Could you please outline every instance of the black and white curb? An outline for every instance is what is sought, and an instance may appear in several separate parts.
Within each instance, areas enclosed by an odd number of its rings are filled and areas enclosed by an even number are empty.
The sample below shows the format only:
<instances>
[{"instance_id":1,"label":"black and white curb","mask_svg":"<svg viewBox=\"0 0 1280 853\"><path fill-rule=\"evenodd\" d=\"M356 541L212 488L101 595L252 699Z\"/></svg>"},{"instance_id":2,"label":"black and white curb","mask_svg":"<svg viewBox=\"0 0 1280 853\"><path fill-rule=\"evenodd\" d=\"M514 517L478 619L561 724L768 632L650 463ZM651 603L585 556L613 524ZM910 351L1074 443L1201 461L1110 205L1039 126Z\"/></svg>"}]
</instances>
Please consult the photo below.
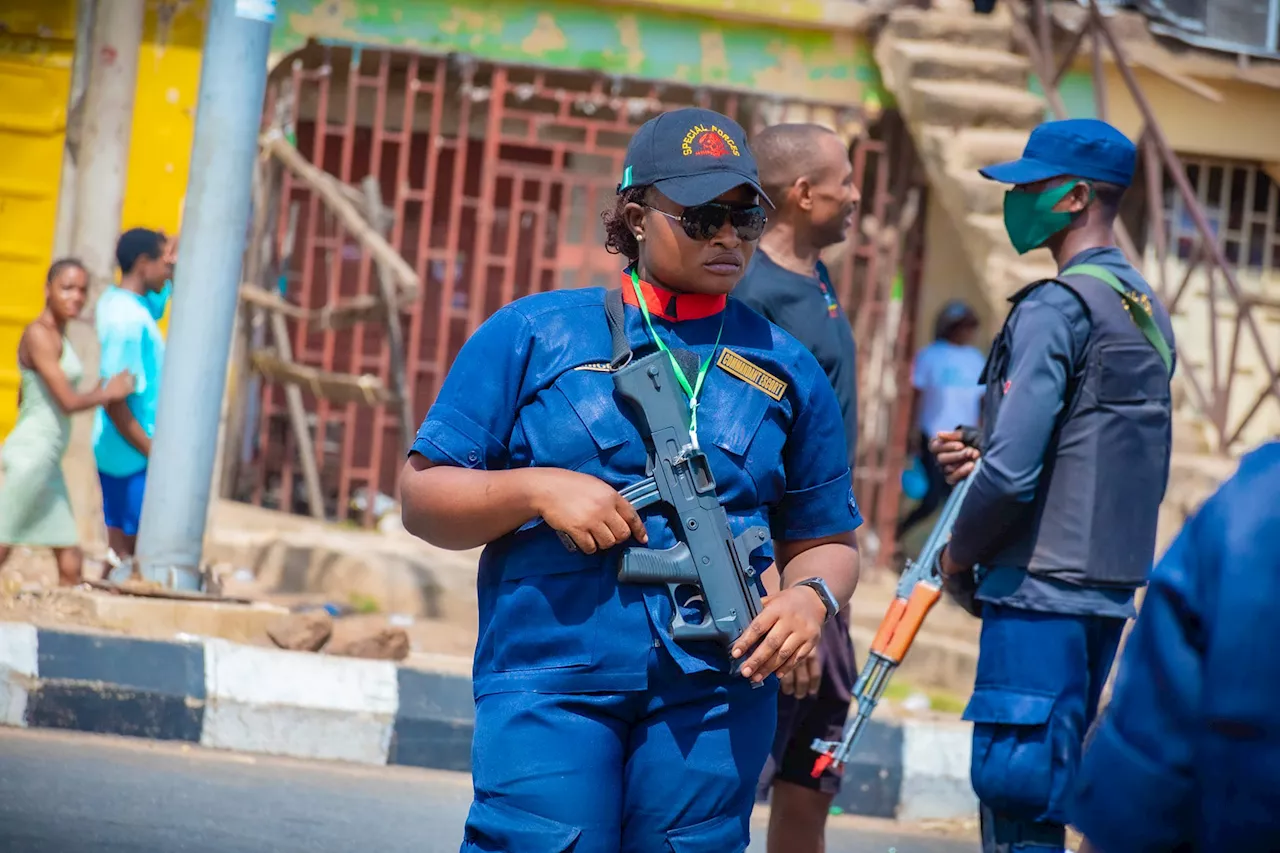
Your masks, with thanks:
<instances>
[{"instance_id":1,"label":"black and white curb","mask_svg":"<svg viewBox=\"0 0 1280 853\"><path fill-rule=\"evenodd\" d=\"M474 713L470 678L456 660L432 671L382 662L260 648L214 639L158 641L41 629L25 623L0 623L0 725L60 729L194 743L217 749L378 765L392 764L469 772ZM969 817L977 811L969 781L970 729L966 723L923 721L871 722L835 803L847 813L912 820Z\"/></svg>"}]
</instances>

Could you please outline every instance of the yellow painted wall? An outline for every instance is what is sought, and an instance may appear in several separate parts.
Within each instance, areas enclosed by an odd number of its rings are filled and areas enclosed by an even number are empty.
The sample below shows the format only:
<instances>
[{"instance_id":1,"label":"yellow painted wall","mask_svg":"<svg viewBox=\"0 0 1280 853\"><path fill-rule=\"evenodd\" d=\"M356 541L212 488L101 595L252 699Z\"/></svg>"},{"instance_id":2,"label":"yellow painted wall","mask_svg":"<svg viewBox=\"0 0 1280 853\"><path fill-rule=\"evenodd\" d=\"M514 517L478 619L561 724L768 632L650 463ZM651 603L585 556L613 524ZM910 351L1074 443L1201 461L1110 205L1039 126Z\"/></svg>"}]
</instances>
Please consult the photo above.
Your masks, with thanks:
<instances>
[{"instance_id":1,"label":"yellow painted wall","mask_svg":"<svg viewBox=\"0 0 1280 853\"><path fill-rule=\"evenodd\" d=\"M22 330L43 306L43 276L48 266L54 233L74 38L74 17L46 0L9 0L0 15L4 30L0 38L0 165L0 435L6 434L15 420L19 378L16 351Z\"/></svg>"},{"instance_id":2,"label":"yellow painted wall","mask_svg":"<svg viewBox=\"0 0 1280 853\"><path fill-rule=\"evenodd\" d=\"M1179 154L1266 163L1280 161L1280 91L1230 80L1200 80L1223 96L1221 102L1210 101L1140 67L1134 72L1171 146ZM1207 278L1202 268L1194 274L1172 322L1185 358L1179 372L1194 374L1207 390L1212 390L1213 349L1217 342L1217 364L1233 364L1233 383L1227 408L1229 431L1240 425L1254 403L1266 391L1267 375L1260 352L1248 332L1242 334L1238 349L1232 353L1235 309L1220 283L1216 298L1219 315L1215 338L1208 304L1209 294ZM1142 128L1142 116L1115 66L1106 66L1108 120L1135 141ZM1268 397L1243 431L1239 448L1250 448L1280 432L1280 404ZM1243 289L1272 300L1280 297L1280 276L1274 271L1236 270ZM1268 356L1274 361L1280 339L1280 310L1256 309L1252 312L1265 342ZM1186 263L1174 258L1168 260L1163 279L1176 283L1186 278ZM1158 280L1159 268L1153 245L1148 244L1146 270L1149 280Z\"/></svg>"},{"instance_id":3,"label":"yellow painted wall","mask_svg":"<svg viewBox=\"0 0 1280 853\"><path fill-rule=\"evenodd\" d=\"M976 275L966 253L962 236L936 194L931 195L926 205L925 242L926 247L914 333L913 353L933 341L936 316L946 302L952 299L961 299L971 306L979 317L981 325L976 345L985 349L1005 318L1004 313L994 313L986 288Z\"/></svg>"},{"instance_id":4,"label":"yellow painted wall","mask_svg":"<svg viewBox=\"0 0 1280 853\"><path fill-rule=\"evenodd\" d=\"M1137 68L1134 73L1172 147L1180 153L1267 162L1277 159L1277 142L1280 138L1280 91L1230 80L1201 80L1222 95L1221 103L1210 101L1143 68ZM1135 140L1142 129L1142 117L1118 70L1110 63L1106 68L1108 121Z\"/></svg>"},{"instance_id":5,"label":"yellow painted wall","mask_svg":"<svg viewBox=\"0 0 1280 853\"><path fill-rule=\"evenodd\" d=\"M17 364L16 349L21 330L41 309L43 302L43 275L51 261L75 32L75 0L6 0L0 8L0 192L0 438L10 430L16 415ZM205 1L148 3L139 67L122 228L144 226L174 232L178 229L188 175L199 75Z\"/></svg>"},{"instance_id":6,"label":"yellow painted wall","mask_svg":"<svg viewBox=\"0 0 1280 853\"><path fill-rule=\"evenodd\" d=\"M159 20L155 3L149 3L140 54L127 183L121 228L146 227L175 233L180 224L188 177L199 81L205 0L194 2L165 4L177 10L167 27Z\"/></svg>"}]
</instances>

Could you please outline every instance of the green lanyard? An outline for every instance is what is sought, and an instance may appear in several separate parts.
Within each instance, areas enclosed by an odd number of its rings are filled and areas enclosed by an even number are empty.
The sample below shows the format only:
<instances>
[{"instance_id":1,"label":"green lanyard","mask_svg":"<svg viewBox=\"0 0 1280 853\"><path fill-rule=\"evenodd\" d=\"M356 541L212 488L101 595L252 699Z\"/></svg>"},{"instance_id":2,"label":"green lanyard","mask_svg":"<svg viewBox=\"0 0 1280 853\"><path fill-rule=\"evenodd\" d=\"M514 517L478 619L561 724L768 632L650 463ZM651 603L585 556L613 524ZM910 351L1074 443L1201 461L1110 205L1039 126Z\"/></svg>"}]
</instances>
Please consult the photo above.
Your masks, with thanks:
<instances>
[{"instance_id":1,"label":"green lanyard","mask_svg":"<svg viewBox=\"0 0 1280 853\"><path fill-rule=\"evenodd\" d=\"M649 333L659 348L667 355L679 383L688 397L691 416L690 432L693 448L698 450L697 427L698 398L707 373L723 332L724 316L722 311L720 327L711 353L701 364L692 387L679 364L652 324L650 313L640 286L640 280L635 266L630 269L632 286Z\"/></svg>"},{"instance_id":2,"label":"green lanyard","mask_svg":"<svg viewBox=\"0 0 1280 853\"><path fill-rule=\"evenodd\" d=\"M1167 372L1171 375L1173 371L1173 353L1162 333L1159 329L1149 308L1140 301L1139 297L1127 288L1112 271L1099 265L1086 263L1073 266L1061 272L1062 276L1075 274L1091 276L1104 282L1121 296L1129 310L1130 317L1138 328L1157 352L1162 361Z\"/></svg>"}]
</instances>

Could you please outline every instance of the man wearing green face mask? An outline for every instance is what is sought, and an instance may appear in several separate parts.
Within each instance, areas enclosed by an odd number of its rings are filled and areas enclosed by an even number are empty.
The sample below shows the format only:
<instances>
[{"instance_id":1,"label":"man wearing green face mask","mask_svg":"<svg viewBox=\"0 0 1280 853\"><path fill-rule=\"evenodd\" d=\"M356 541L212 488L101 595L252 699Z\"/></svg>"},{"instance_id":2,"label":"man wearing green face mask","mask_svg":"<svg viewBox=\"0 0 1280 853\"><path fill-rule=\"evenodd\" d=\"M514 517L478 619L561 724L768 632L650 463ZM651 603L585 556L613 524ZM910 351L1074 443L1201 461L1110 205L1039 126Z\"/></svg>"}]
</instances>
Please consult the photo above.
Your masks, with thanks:
<instances>
[{"instance_id":1,"label":"man wearing green face mask","mask_svg":"<svg viewBox=\"0 0 1280 853\"><path fill-rule=\"evenodd\" d=\"M958 432L942 432L929 444L951 483L970 475L980 454L983 459L953 528L953 536L941 561L948 589L983 621L975 687L964 718L974 723L971 780L980 801L984 850L990 853L1061 853L1065 831L1083 737L1094 716L1127 619L1135 616L1134 592L1145 583L1154 554L1157 513L1167 482L1171 441L1170 379L1175 339L1166 309L1115 244L1113 229L1119 203L1133 176L1137 150L1118 130L1099 120L1048 121L1033 131L1021 159L981 170L984 177L1011 185L1004 207L1009 238L1020 254L1042 246L1050 249L1061 272L1054 279L1032 283L1011 297L1012 309L990 352L981 382L986 385L981 449L964 446Z\"/></svg>"}]
</instances>

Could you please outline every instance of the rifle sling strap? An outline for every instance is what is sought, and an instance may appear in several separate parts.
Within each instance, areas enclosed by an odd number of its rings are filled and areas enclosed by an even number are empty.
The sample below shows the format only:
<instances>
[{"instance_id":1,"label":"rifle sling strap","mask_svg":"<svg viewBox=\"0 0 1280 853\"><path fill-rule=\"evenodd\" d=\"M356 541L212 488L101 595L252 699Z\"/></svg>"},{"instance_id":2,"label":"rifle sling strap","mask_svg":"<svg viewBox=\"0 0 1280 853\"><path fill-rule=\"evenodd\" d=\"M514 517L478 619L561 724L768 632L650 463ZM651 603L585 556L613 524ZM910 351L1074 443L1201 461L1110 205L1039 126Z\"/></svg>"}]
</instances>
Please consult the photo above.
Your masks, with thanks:
<instances>
[{"instance_id":1,"label":"rifle sling strap","mask_svg":"<svg viewBox=\"0 0 1280 853\"><path fill-rule=\"evenodd\" d=\"M621 288L614 288L607 291L605 299L605 309L612 339L613 352L610 366L615 371L626 365L632 358L632 349L628 340L625 328L625 311Z\"/></svg>"}]
</instances>

